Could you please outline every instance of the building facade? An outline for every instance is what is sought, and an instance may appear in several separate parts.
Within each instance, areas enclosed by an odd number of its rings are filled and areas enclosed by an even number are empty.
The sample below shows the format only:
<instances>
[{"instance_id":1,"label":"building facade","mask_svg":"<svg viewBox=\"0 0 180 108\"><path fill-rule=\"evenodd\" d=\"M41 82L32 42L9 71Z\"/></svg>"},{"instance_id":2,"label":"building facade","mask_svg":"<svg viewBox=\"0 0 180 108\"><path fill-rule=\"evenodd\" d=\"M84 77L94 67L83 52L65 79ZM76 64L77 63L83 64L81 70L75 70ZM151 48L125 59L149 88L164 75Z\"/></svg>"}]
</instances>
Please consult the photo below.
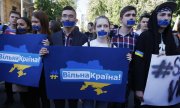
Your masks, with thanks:
<instances>
[{"instance_id":1,"label":"building facade","mask_svg":"<svg viewBox=\"0 0 180 108\"><path fill-rule=\"evenodd\" d=\"M0 0L0 21L2 24L7 23L8 23L9 18L9 14L11 10L15 10L21 13L21 0ZM28 17L30 17L34 9L33 4L33 0L22 0L23 2L23 16Z\"/></svg>"}]
</instances>

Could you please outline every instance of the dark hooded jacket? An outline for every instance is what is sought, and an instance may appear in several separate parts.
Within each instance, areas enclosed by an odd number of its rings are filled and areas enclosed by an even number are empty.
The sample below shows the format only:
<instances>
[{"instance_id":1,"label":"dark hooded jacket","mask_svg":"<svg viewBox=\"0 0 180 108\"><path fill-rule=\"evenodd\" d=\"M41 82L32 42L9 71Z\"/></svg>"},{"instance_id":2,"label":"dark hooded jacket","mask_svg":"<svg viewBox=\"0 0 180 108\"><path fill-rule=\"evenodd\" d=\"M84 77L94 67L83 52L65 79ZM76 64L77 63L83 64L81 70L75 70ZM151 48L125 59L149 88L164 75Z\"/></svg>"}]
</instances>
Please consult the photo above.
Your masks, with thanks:
<instances>
[{"instance_id":1,"label":"dark hooded jacket","mask_svg":"<svg viewBox=\"0 0 180 108\"><path fill-rule=\"evenodd\" d=\"M144 32L140 35L138 39L135 47L135 51L139 51L143 52L143 57L138 56L134 54L133 55L132 65L133 70L132 77L133 87L135 91L144 91L145 89L148 73L150 65L151 58L152 54L159 54L159 45L161 41L161 35L158 31L159 27L157 21L157 12L159 9L159 7L157 7L153 12L149 20L149 21L148 25L149 29L148 31ZM172 34L172 30L170 24L164 31L162 34L163 41L165 45L166 56L167 55L175 55L176 53L176 47Z\"/></svg>"}]
</instances>

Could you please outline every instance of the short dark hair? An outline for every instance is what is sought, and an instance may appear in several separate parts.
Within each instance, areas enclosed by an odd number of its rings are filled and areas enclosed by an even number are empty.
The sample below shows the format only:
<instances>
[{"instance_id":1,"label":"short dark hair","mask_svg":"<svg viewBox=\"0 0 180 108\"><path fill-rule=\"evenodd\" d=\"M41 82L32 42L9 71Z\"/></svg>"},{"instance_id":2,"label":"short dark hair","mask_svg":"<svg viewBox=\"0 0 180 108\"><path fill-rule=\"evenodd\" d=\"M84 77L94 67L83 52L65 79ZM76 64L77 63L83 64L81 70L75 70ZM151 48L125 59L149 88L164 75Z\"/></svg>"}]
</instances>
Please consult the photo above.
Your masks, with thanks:
<instances>
[{"instance_id":1,"label":"short dark hair","mask_svg":"<svg viewBox=\"0 0 180 108\"><path fill-rule=\"evenodd\" d=\"M124 17L122 16L128 11L134 10L136 14L137 12L137 11L135 7L133 6L127 6L123 8L120 12L120 17Z\"/></svg>"},{"instance_id":2,"label":"short dark hair","mask_svg":"<svg viewBox=\"0 0 180 108\"><path fill-rule=\"evenodd\" d=\"M11 14L15 14L19 15L20 18L21 16L20 12L14 11L16 10L11 10L9 14L10 17Z\"/></svg>"},{"instance_id":3,"label":"short dark hair","mask_svg":"<svg viewBox=\"0 0 180 108\"><path fill-rule=\"evenodd\" d=\"M94 25L93 22L90 22L87 24L93 26Z\"/></svg>"},{"instance_id":4,"label":"short dark hair","mask_svg":"<svg viewBox=\"0 0 180 108\"><path fill-rule=\"evenodd\" d=\"M144 18L150 18L150 14L148 13L143 13L140 17L139 21L140 21Z\"/></svg>"},{"instance_id":5,"label":"short dark hair","mask_svg":"<svg viewBox=\"0 0 180 108\"><path fill-rule=\"evenodd\" d=\"M114 27L116 30L119 26L118 25L114 25Z\"/></svg>"},{"instance_id":6,"label":"short dark hair","mask_svg":"<svg viewBox=\"0 0 180 108\"><path fill-rule=\"evenodd\" d=\"M70 10L75 12L75 16L76 14L76 13L75 9L71 6L65 6L62 11L63 12L65 10Z\"/></svg>"}]
</instances>

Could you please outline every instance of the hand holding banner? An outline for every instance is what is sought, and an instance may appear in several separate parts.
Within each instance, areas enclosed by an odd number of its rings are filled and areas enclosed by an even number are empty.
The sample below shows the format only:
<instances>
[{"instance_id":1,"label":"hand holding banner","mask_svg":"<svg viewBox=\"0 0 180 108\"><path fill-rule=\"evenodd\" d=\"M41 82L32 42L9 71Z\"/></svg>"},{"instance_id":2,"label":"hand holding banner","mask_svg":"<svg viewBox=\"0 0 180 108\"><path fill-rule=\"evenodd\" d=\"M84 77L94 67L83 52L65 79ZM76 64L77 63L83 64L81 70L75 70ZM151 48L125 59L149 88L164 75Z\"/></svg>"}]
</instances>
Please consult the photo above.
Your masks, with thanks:
<instances>
[{"instance_id":1,"label":"hand holding banner","mask_svg":"<svg viewBox=\"0 0 180 108\"><path fill-rule=\"evenodd\" d=\"M61 47L55 46L57 47L49 47L49 55L46 55L45 62L44 60L45 68L48 98L53 99L88 99L104 101L121 102L125 102L125 95L127 80L128 65L129 63L126 58L126 54L130 51L128 49L112 48L87 47Z\"/></svg>"},{"instance_id":2,"label":"hand holding banner","mask_svg":"<svg viewBox=\"0 0 180 108\"><path fill-rule=\"evenodd\" d=\"M41 58L39 54L39 51L42 46L42 40L46 38L46 35L39 34L37 35L33 34L15 35L2 34L0 37L0 80L4 80L8 82L29 86L33 86L37 87L39 85L39 81L41 73L42 67Z\"/></svg>"}]
</instances>

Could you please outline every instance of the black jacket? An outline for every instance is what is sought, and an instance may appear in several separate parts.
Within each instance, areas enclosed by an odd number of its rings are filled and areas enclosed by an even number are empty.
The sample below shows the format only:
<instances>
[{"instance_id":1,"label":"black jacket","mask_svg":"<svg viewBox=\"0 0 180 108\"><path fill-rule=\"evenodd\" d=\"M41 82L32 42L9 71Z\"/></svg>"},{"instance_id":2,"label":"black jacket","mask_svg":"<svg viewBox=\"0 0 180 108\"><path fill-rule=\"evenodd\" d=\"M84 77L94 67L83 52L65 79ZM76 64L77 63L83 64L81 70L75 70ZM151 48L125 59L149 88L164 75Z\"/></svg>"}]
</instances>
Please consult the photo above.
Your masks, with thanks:
<instances>
[{"instance_id":1,"label":"black jacket","mask_svg":"<svg viewBox=\"0 0 180 108\"><path fill-rule=\"evenodd\" d=\"M135 48L135 51L139 51L143 52L143 57L138 56L134 54L133 55L132 65L133 70L132 77L133 86L136 92L137 91L144 91L145 89L148 73L150 65L151 57L152 54L159 54L159 45L161 41L161 34L159 33L158 32L159 27L157 24L157 7L153 12L151 16L148 24L149 30L142 33L137 40ZM176 50L176 46L172 35L172 30L170 26L170 24L164 31L162 34L162 35L163 41L166 47L165 46L166 55L173 55L177 54Z\"/></svg>"},{"instance_id":2,"label":"black jacket","mask_svg":"<svg viewBox=\"0 0 180 108\"><path fill-rule=\"evenodd\" d=\"M77 30L73 30L71 33L71 39L72 37L71 46L81 46L85 43L87 42L87 37L82 33ZM63 31L63 30L60 31L55 33L51 35L51 43L52 41L51 45L57 45L64 46L65 44L65 35Z\"/></svg>"}]
</instances>

